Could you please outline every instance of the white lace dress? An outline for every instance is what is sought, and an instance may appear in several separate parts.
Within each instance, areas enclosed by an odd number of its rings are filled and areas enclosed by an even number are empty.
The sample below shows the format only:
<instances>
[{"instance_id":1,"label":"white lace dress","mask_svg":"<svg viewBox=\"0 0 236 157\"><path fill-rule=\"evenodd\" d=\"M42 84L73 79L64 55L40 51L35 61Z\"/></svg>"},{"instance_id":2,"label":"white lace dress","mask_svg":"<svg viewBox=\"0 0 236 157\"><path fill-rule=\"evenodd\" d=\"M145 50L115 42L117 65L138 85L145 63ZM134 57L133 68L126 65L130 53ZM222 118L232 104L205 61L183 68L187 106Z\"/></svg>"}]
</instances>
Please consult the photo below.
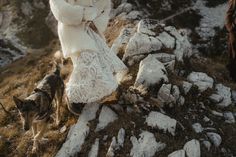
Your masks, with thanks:
<instances>
[{"instance_id":1,"label":"white lace dress","mask_svg":"<svg viewBox=\"0 0 236 157\"><path fill-rule=\"evenodd\" d=\"M69 81L66 86L66 90L67 96L70 102L77 103L89 103L98 101L107 96L108 96L117 89L119 82L122 78L127 72L127 68L123 62L115 55L115 53L110 51L110 49L102 38L92 30L89 28L87 28L88 34L96 41L96 45L99 51L90 50L82 51L79 56L73 56L71 57L74 67L71 75Z\"/></svg>"}]
</instances>

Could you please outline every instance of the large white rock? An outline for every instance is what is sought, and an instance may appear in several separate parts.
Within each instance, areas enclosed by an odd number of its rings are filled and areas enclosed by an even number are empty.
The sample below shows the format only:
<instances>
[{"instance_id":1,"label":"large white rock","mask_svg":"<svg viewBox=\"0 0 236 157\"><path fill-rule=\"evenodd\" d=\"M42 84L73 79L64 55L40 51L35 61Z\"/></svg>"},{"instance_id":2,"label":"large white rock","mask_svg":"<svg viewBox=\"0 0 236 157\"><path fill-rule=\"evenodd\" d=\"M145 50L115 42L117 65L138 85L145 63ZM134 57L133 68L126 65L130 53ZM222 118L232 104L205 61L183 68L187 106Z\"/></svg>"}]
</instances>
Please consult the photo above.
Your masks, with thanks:
<instances>
[{"instance_id":1,"label":"large white rock","mask_svg":"<svg viewBox=\"0 0 236 157\"><path fill-rule=\"evenodd\" d=\"M176 151L168 155L168 157L185 157L185 150L180 150Z\"/></svg>"},{"instance_id":2,"label":"large white rock","mask_svg":"<svg viewBox=\"0 0 236 157\"><path fill-rule=\"evenodd\" d=\"M230 88L225 86L222 84L217 84L215 88L216 89L216 93L224 99L219 103L218 102L217 106L222 107L227 107L232 104L232 98L231 100L232 93L231 95L231 90Z\"/></svg>"},{"instance_id":3,"label":"large white rock","mask_svg":"<svg viewBox=\"0 0 236 157\"><path fill-rule=\"evenodd\" d=\"M98 156L99 146L99 140L98 137L95 141L95 143L93 144L91 149L88 155L88 157L97 157Z\"/></svg>"},{"instance_id":4,"label":"large white rock","mask_svg":"<svg viewBox=\"0 0 236 157\"><path fill-rule=\"evenodd\" d=\"M168 82L167 72L163 64L156 59L153 55L150 55L143 60L142 60L139 66L139 72L138 72L136 80L134 86L136 87L143 86L147 88L153 85L156 85L161 83L162 82Z\"/></svg>"},{"instance_id":5,"label":"large white rock","mask_svg":"<svg viewBox=\"0 0 236 157\"><path fill-rule=\"evenodd\" d=\"M152 113L151 111L146 119L146 122L148 126L155 128L157 128L164 131L164 132L168 132L172 134L174 137L176 128L177 121L174 119L170 118L170 117L165 115L161 113L152 111Z\"/></svg>"},{"instance_id":6,"label":"large white rock","mask_svg":"<svg viewBox=\"0 0 236 157\"><path fill-rule=\"evenodd\" d=\"M183 31L182 34L178 31L177 31L175 27L171 26L167 26L169 27L165 27L164 29L173 36L174 36L176 41L175 48L174 52L172 52L176 55L176 59L181 62L183 61L183 58L187 58L191 56L193 54L192 47L191 43L189 42L187 34L183 34Z\"/></svg>"},{"instance_id":7,"label":"large white rock","mask_svg":"<svg viewBox=\"0 0 236 157\"><path fill-rule=\"evenodd\" d=\"M163 84L158 92L158 97L157 95L158 101L159 99L162 104L160 105L169 105L173 106L171 105L175 104L179 102L180 95L180 92L178 86L170 84Z\"/></svg>"},{"instance_id":8,"label":"large white rock","mask_svg":"<svg viewBox=\"0 0 236 157\"><path fill-rule=\"evenodd\" d=\"M103 107L99 116L99 122L95 130L95 131L99 131L105 128L108 124L113 122L118 119L118 117L116 113L108 107L107 106L103 106Z\"/></svg>"},{"instance_id":9,"label":"large white rock","mask_svg":"<svg viewBox=\"0 0 236 157\"><path fill-rule=\"evenodd\" d=\"M156 153L162 150L166 147L166 144L159 142L156 141L155 136L151 133L147 131L143 131L139 136L141 137L138 139L134 136L133 135L130 139L131 141L133 146L131 150L130 155L132 157L153 157L155 154Z\"/></svg>"},{"instance_id":10,"label":"large white rock","mask_svg":"<svg viewBox=\"0 0 236 157\"><path fill-rule=\"evenodd\" d=\"M175 38L174 38L167 33L165 32L160 33L157 37L157 39L159 39L165 47L165 48L172 49L175 47Z\"/></svg>"},{"instance_id":11,"label":"large white rock","mask_svg":"<svg viewBox=\"0 0 236 157\"><path fill-rule=\"evenodd\" d=\"M137 55L149 54L150 52L160 50L162 48L162 44L160 40L156 39L155 37L149 36L145 34L139 33L135 33L130 39L129 44L128 42L127 46L125 50L125 53L123 57L124 62L125 61L134 56Z\"/></svg>"},{"instance_id":12,"label":"large white rock","mask_svg":"<svg viewBox=\"0 0 236 157\"><path fill-rule=\"evenodd\" d=\"M201 72L192 72L187 78L187 80L197 86L199 87L197 88L201 91L199 92L202 92L208 89L208 88L212 88L213 86L214 80L206 74Z\"/></svg>"},{"instance_id":13,"label":"large white rock","mask_svg":"<svg viewBox=\"0 0 236 157\"><path fill-rule=\"evenodd\" d=\"M134 28L125 28L123 29L122 29L120 34L115 40L112 45L111 50L111 52L115 52L113 53L118 54L120 51L121 50L125 49L125 47L129 41L132 35L134 34L135 30Z\"/></svg>"},{"instance_id":14,"label":"large white rock","mask_svg":"<svg viewBox=\"0 0 236 157\"><path fill-rule=\"evenodd\" d=\"M214 146L219 147L222 141L222 139L220 135L216 133L212 132L208 132L207 135L210 140L214 145Z\"/></svg>"},{"instance_id":15,"label":"large white rock","mask_svg":"<svg viewBox=\"0 0 236 157\"><path fill-rule=\"evenodd\" d=\"M192 139L194 140L192 140L188 142L184 145L184 149L186 152L187 157L200 157L201 155L200 144L198 140Z\"/></svg>"},{"instance_id":16,"label":"large white rock","mask_svg":"<svg viewBox=\"0 0 236 157\"><path fill-rule=\"evenodd\" d=\"M88 135L90 130L89 125L89 121L90 121L96 118L96 113L98 110L100 105L98 104L90 103L92 104L87 104L84 108L76 124L72 126L67 136L66 142L64 143L59 151L56 155L56 157L70 157L75 155L79 152L80 152L85 140Z\"/></svg>"}]
</instances>

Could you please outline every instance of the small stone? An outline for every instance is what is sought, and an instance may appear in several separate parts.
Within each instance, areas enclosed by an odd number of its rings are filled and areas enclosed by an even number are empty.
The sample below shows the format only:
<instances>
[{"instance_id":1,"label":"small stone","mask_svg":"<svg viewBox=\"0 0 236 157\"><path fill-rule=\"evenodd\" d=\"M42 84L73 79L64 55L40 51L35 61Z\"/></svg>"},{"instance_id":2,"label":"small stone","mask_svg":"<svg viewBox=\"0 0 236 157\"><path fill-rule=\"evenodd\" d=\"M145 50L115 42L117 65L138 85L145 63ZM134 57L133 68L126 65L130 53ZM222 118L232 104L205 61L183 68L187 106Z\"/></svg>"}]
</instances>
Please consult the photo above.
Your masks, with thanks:
<instances>
[{"instance_id":1,"label":"small stone","mask_svg":"<svg viewBox=\"0 0 236 157\"><path fill-rule=\"evenodd\" d=\"M99 116L99 122L95 130L95 131L99 131L105 128L108 124L113 122L118 119L118 118L117 114L108 107L104 106L103 107Z\"/></svg>"},{"instance_id":2,"label":"small stone","mask_svg":"<svg viewBox=\"0 0 236 157\"><path fill-rule=\"evenodd\" d=\"M176 151L168 155L168 157L185 157L185 150L180 150Z\"/></svg>"},{"instance_id":3,"label":"small stone","mask_svg":"<svg viewBox=\"0 0 236 157\"><path fill-rule=\"evenodd\" d=\"M157 128L164 131L164 132L168 131L170 133L174 136L175 135L175 131L177 122L176 120L169 117L161 113L152 111L152 113L151 111L146 119L146 122L148 126L155 128Z\"/></svg>"},{"instance_id":4,"label":"small stone","mask_svg":"<svg viewBox=\"0 0 236 157\"><path fill-rule=\"evenodd\" d=\"M116 145L117 147L116 138L114 137L113 136L111 144L108 150L106 157L114 157L115 155Z\"/></svg>"},{"instance_id":5,"label":"small stone","mask_svg":"<svg viewBox=\"0 0 236 157\"><path fill-rule=\"evenodd\" d=\"M214 145L214 146L219 147L222 141L222 139L220 135L216 133L210 132L208 132L207 135L210 140Z\"/></svg>"},{"instance_id":6,"label":"small stone","mask_svg":"<svg viewBox=\"0 0 236 157\"><path fill-rule=\"evenodd\" d=\"M217 94L213 94L209 97L210 99L213 103L220 103L224 98L221 96Z\"/></svg>"},{"instance_id":7,"label":"small stone","mask_svg":"<svg viewBox=\"0 0 236 157\"><path fill-rule=\"evenodd\" d=\"M214 111L211 111L212 114L216 116L223 117L223 113L218 112L213 110Z\"/></svg>"},{"instance_id":8,"label":"small stone","mask_svg":"<svg viewBox=\"0 0 236 157\"><path fill-rule=\"evenodd\" d=\"M192 140L188 142L184 145L184 149L186 152L187 157L200 157L201 155L200 144L198 140L192 139L194 140Z\"/></svg>"},{"instance_id":9,"label":"small stone","mask_svg":"<svg viewBox=\"0 0 236 157\"><path fill-rule=\"evenodd\" d=\"M203 92L209 88L212 88L213 86L214 80L206 74L201 72L192 72L187 78L189 82L193 83L195 85L199 87L197 88L201 91L199 92Z\"/></svg>"},{"instance_id":10,"label":"small stone","mask_svg":"<svg viewBox=\"0 0 236 157\"><path fill-rule=\"evenodd\" d=\"M67 129L68 128L64 125L60 130L60 133L64 133Z\"/></svg>"},{"instance_id":11,"label":"small stone","mask_svg":"<svg viewBox=\"0 0 236 157\"><path fill-rule=\"evenodd\" d=\"M204 129L203 129L201 124L200 123L196 123L192 125L193 130L197 133L201 133Z\"/></svg>"},{"instance_id":12,"label":"small stone","mask_svg":"<svg viewBox=\"0 0 236 157\"><path fill-rule=\"evenodd\" d=\"M88 155L88 157L97 157L98 156L99 146L99 140L98 137L95 141L95 143L93 144L91 149Z\"/></svg>"},{"instance_id":13,"label":"small stone","mask_svg":"<svg viewBox=\"0 0 236 157\"><path fill-rule=\"evenodd\" d=\"M188 81L183 81L182 87L184 91L184 93L186 96L192 87L193 86L192 83L186 82Z\"/></svg>"},{"instance_id":14,"label":"small stone","mask_svg":"<svg viewBox=\"0 0 236 157\"><path fill-rule=\"evenodd\" d=\"M121 128L118 133L117 140L118 145L121 147L123 147L124 142L125 138L125 130L122 128Z\"/></svg>"},{"instance_id":15,"label":"small stone","mask_svg":"<svg viewBox=\"0 0 236 157\"><path fill-rule=\"evenodd\" d=\"M133 135L130 139L132 143L133 146L131 150L130 155L132 157L152 157L158 152L162 151L166 146L166 144L159 142L156 141L155 136L151 133L147 131L143 131L139 136L140 138L138 139L134 136Z\"/></svg>"},{"instance_id":16,"label":"small stone","mask_svg":"<svg viewBox=\"0 0 236 157\"><path fill-rule=\"evenodd\" d=\"M203 145L205 146L208 151L210 151L211 145L212 144L208 141L203 141Z\"/></svg>"},{"instance_id":17,"label":"small stone","mask_svg":"<svg viewBox=\"0 0 236 157\"><path fill-rule=\"evenodd\" d=\"M225 86L221 84L217 84L215 88L216 88L217 92L217 94L221 96L223 99L220 103L217 104L217 106L221 107L225 108L223 107L227 107L232 104L231 94L231 90L230 88Z\"/></svg>"},{"instance_id":18,"label":"small stone","mask_svg":"<svg viewBox=\"0 0 236 157\"><path fill-rule=\"evenodd\" d=\"M232 112L225 112L224 114L225 122L228 123L235 123L235 118Z\"/></svg>"}]
</instances>

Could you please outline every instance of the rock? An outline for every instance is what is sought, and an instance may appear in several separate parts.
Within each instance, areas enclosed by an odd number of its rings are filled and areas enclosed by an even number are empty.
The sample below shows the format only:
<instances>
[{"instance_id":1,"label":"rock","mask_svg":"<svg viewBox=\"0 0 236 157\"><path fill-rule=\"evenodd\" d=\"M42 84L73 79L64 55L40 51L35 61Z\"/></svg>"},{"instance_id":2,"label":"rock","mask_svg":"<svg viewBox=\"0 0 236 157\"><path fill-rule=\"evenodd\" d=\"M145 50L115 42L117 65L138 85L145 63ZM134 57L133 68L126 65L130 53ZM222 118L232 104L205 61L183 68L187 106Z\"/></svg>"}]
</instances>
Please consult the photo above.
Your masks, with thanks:
<instances>
[{"instance_id":1,"label":"rock","mask_svg":"<svg viewBox=\"0 0 236 157\"><path fill-rule=\"evenodd\" d=\"M163 53L156 53L158 54L153 54L154 57L161 62L164 63L170 62L175 60L175 55L171 54Z\"/></svg>"},{"instance_id":2,"label":"rock","mask_svg":"<svg viewBox=\"0 0 236 157\"><path fill-rule=\"evenodd\" d=\"M28 1L21 3L21 11L25 16L30 17L32 16L34 8L32 6Z\"/></svg>"},{"instance_id":3,"label":"rock","mask_svg":"<svg viewBox=\"0 0 236 157\"><path fill-rule=\"evenodd\" d=\"M223 117L223 113L218 112L213 110L214 111L211 111L212 114L216 116Z\"/></svg>"},{"instance_id":4,"label":"rock","mask_svg":"<svg viewBox=\"0 0 236 157\"><path fill-rule=\"evenodd\" d=\"M232 91L232 98L234 103L236 103L236 91Z\"/></svg>"},{"instance_id":5,"label":"rock","mask_svg":"<svg viewBox=\"0 0 236 157\"><path fill-rule=\"evenodd\" d=\"M143 87L148 88L152 86L157 85L163 82L168 82L167 72L163 64L156 59L153 55L147 55L149 56L142 60L139 66L139 70L137 76L134 86L137 88L140 86L145 86Z\"/></svg>"},{"instance_id":6,"label":"rock","mask_svg":"<svg viewBox=\"0 0 236 157\"><path fill-rule=\"evenodd\" d=\"M187 80L197 86L199 87L197 88L201 91L199 92L203 92L209 88L212 88L213 86L214 80L206 74L201 72L192 72L187 78Z\"/></svg>"},{"instance_id":7,"label":"rock","mask_svg":"<svg viewBox=\"0 0 236 157\"><path fill-rule=\"evenodd\" d=\"M208 151L210 151L211 145L212 144L208 141L203 141L203 145L205 146Z\"/></svg>"},{"instance_id":8,"label":"rock","mask_svg":"<svg viewBox=\"0 0 236 157\"><path fill-rule=\"evenodd\" d=\"M192 140L188 142L184 145L184 149L186 152L186 156L189 157L200 157L201 155L200 144L198 140L192 139L194 140Z\"/></svg>"},{"instance_id":9,"label":"rock","mask_svg":"<svg viewBox=\"0 0 236 157\"><path fill-rule=\"evenodd\" d=\"M217 106L221 107L225 108L223 107L227 107L232 104L231 94L231 90L230 88L225 86L221 84L217 84L215 88L216 88L216 90L217 94L223 98L223 99L219 104L218 102Z\"/></svg>"},{"instance_id":10,"label":"rock","mask_svg":"<svg viewBox=\"0 0 236 157\"><path fill-rule=\"evenodd\" d=\"M57 37L58 36L57 25L58 22L57 21L53 15L51 11L45 19L45 22L46 24L53 33L55 37L56 36Z\"/></svg>"},{"instance_id":11,"label":"rock","mask_svg":"<svg viewBox=\"0 0 236 157\"><path fill-rule=\"evenodd\" d=\"M112 16L110 17L114 17L122 13L128 13L132 11L133 9L133 5L129 3L125 3L127 2L123 3L116 8L112 13Z\"/></svg>"},{"instance_id":12,"label":"rock","mask_svg":"<svg viewBox=\"0 0 236 157\"><path fill-rule=\"evenodd\" d=\"M150 52L160 50L162 47L162 43L157 39L151 36L145 35L147 34L135 33L130 39L125 50L125 53L123 57L123 61L127 61L129 59L134 56L139 55L149 54Z\"/></svg>"},{"instance_id":13,"label":"rock","mask_svg":"<svg viewBox=\"0 0 236 157\"><path fill-rule=\"evenodd\" d=\"M235 123L235 118L232 112L226 112L222 115L224 115L225 121L227 123Z\"/></svg>"},{"instance_id":14,"label":"rock","mask_svg":"<svg viewBox=\"0 0 236 157\"><path fill-rule=\"evenodd\" d=\"M103 107L99 116L99 122L95 130L96 131L100 131L106 127L109 123L113 122L118 119L118 118L117 114L108 107L104 106Z\"/></svg>"},{"instance_id":15,"label":"rock","mask_svg":"<svg viewBox=\"0 0 236 157\"><path fill-rule=\"evenodd\" d=\"M207 135L210 140L214 145L214 146L219 147L222 141L222 139L220 135L216 133L210 132L208 132Z\"/></svg>"},{"instance_id":16,"label":"rock","mask_svg":"<svg viewBox=\"0 0 236 157\"><path fill-rule=\"evenodd\" d=\"M93 144L91 149L88 155L88 157L97 157L98 156L99 146L99 140L98 137L95 141L95 143Z\"/></svg>"},{"instance_id":17,"label":"rock","mask_svg":"<svg viewBox=\"0 0 236 157\"><path fill-rule=\"evenodd\" d=\"M221 96L217 94L213 94L209 97L210 99L213 103L221 103L219 102L223 101L224 98Z\"/></svg>"},{"instance_id":18,"label":"rock","mask_svg":"<svg viewBox=\"0 0 236 157\"><path fill-rule=\"evenodd\" d=\"M175 135L175 131L177 122L175 119L170 118L170 117L165 115L161 113L152 111L152 113L151 111L146 119L146 121L147 125L153 128L157 128L164 131L164 132L168 132L167 131L173 135L173 136Z\"/></svg>"},{"instance_id":19,"label":"rock","mask_svg":"<svg viewBox=\"0 0 236 157\"><path fill-rule=\"evenodd\" d=\"M76 124L71 127L69 132L67 136L67 138L65 142L60 149L56 155L56 157L70 157L75 155L79 152L80 152L85 140L89 133L90 129L88 125L89 125L89 121L90 121L96 118L96 113L98 110L100 105L98 104L90 103L92 104L87 104L84 108Z\"/></svg>"},{"instance_id":20,"label":"rock","mask_svg":"<svg viewBox=\"0 0 236 157\"><path fill-rule=\"evenodd\" d=\"M158 35L160 36L157 36L157 40L158 38L162 43L165 48L172 49L175 47L175 39L167 33L165 32L163 32Z\"/></svg>"},{"instance_id":21,"label":"rock","mask_svg":"<svg viewBox=\"0 0 236 157\"><path fill-rule=\"evenodd\" d=\"M200 123L196 123L192 125L193 130L197 133L201 133L204 129L203 129L201 124Z\"/></svg>"},{"instance_id":22,"label":"rock","mask_svg":"<svg viewBox=\"0 0 236 157\"><path fill-rule=\"evenodd\" d=\"M124 142L125 138L125 130L122 128L121 128L118 133L117 140L117 144L120 146L118 147L123 147Z\"/></svg>"},{"instance_id":23,"label":"rock","mask_svg":"<svg viewBox=\"0 0 236 157\"><path fill-rule=\"evenodd\" d=\"M169 26L164 28L169 34L170 32L170 35L174 36L176 41L175 45L175 49L173 53L174 54L175 54L177 60L181 62L183 62L183 58L188 58L193 54L192 50L192 46L189 41L188 38L187 34L183 34L182 32L182 34L176 30L176 28L172 26Z\"/></svg>"},{"instance_id":24,"label":"rock","mask_svg":"<svg viewBox=\"0 0 236 157\"><path fill-rule=\"evenodd\" d=\"M116 138L114 137L113 136L111 144L106 155L106 157L114 157L116 148L117 148Z\"/></svg>"},{"instance_id":25,"label":"rock","mask_svg":"<svg viewBox=\"0 0 236 157\"><path fill-rule=\"evenodd\" d=\"M128 20L139 20L145 16L142 11L132 10L134 11L129 12L125 18L123 19Z\"/></svg>"},{"instance_id":26,"label":"rock","mask_svg":"<svg viewBox=\"0 0 236 157\"><path fill-rule=\"evenodd\" d=\"M115 52L113 53L118 54L121 50L125 51L125 47L126 47L132 35L134 34L135 30L136 29L132 28L127 27L129 28L125 27L127 28L122 29L120 34L115 40L112 45L111 50L111 52Z\"/></svg>"},{"instance_id":27,"label":"rock","mask_svg":"<svg viewBox=\"0 0 236 157\"><path fill-rule=\"evenodd\" d=\"M176 151L168 155L168 157L185 157L185 150L180 150Z\"/></svg>"},{"instance_id":28,"label":"rock","mask_svg":"<svg viewBox=\"0 0 236 157\"><path fill-rule=\"evenodd\" d=\"M151 36L155 36L157 35L155 31L156 27L158 27L158 25L161 25L155 21L147 19L142 19L138 24L137 32L139 33L146 34Z\"/></svg>"},{"instance_id":29,"label":"rock","mask_svg":"<svg viewBox=\"0 0 236 157\"><path fill-rule=\"evenodd\" d=\"M130 155L132 157L152 157L158 152L162 150L166 147L166 144L160 142L156 142L155 136L151 133L147 131L145 131L140 134L140 138L138 140L136 137L132 136L130 139L132 143L133 146L131 150Z\"/></svg>"},{"instance_id":30,"label":"rock","mask_svg":"<svg viewBox=\"0 0 236 157\"><path fill-rule=\"evenodd\" d=\"M161 105L168 105L173 106L173 104L175 104L179 102L178 99L179 101L180 96L180 92L178 86L169 84L163 84L160 89L158 93L158 97L157 95L158 100L160 100Z\"/></svg>"},{"instance_id":31,"label":"rock","mask_svg":"<svg viewBox=\"0 0 236 157\"><path fill-rule=\"evenodd\" d=\"M64 125L60 130L59 132L62 133L64 133L67 129L68 128Z\"/></svg>"},{"instance_id":32,"label":"rock","mask_svg":"<svg viewBox=\"0 0 236 157\"><path fill-rule=\"evenodd\" d=\"M188 81L183 81L182 85L183 91L184 89L184 93L186 96L192 87L193 86L192 83L186 82Z\"/></svg>"}]
</instances>

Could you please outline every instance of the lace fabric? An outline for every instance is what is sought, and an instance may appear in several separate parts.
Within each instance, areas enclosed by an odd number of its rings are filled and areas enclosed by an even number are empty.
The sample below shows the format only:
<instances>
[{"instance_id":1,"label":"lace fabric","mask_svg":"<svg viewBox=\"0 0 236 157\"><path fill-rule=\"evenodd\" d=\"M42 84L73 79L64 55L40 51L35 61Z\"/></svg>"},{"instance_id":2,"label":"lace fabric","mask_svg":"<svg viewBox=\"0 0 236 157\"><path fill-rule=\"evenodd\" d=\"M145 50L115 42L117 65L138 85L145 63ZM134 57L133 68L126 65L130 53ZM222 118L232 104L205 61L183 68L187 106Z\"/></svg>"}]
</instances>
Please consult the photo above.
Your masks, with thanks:
<instances>
[{"instance_id":1,"label":"lace fabric","mask_svg":"<svg viewBox=\"0 0 236 157\"><path fill-rule=\"evenodd\" d=\"M111 94L115 91L118 86L120 79L126 74L128 70L124 63L115 55L115 53L110 51L110 49L102 38L97 34L91 30L92 29L87 28L87 33L96 41L96 45L99 51L91 51L87 50L81 52L79 56L71 56L74 68L71 75L69 82L67 83L66 90L67 96L70 102L77 103L89 103L98 101ZM119 80L114 76L119 74Z\"/></svg>"}]
</instances>

